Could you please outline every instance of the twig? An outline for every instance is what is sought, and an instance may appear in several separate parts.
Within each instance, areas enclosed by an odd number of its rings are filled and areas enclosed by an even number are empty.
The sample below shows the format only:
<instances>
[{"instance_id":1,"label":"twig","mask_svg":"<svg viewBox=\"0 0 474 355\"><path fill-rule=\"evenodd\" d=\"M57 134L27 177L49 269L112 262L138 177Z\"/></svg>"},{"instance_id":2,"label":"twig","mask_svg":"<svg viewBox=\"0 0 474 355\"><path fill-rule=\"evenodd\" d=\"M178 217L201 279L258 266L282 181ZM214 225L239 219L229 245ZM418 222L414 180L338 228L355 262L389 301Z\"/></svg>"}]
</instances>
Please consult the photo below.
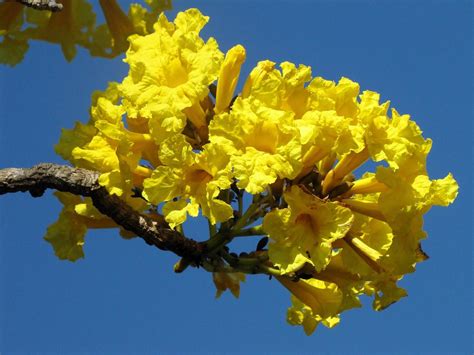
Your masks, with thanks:
<instances>
[{"instance_id":1,"label":"twig","mask_svg":"<svg viewBox=\"0 0 474 355\"><path fill-rule=\"evenodd\" d=\"M118 225L144 239L147 244L153 245L162 250L168 250L199 265L206 250L204 245L186 237L171 228L166 224L160 224L147 216L141 214L130 207L116 195L110 195L105 188L99 185L98 181L99 173L94 171L49 163L43 163L30 168L12 168L0 169L0 195L8 193L23 192L28 191L34 197L41 197L47 188L92 198L95 207L103 214L115 221Z\"/></svg>"},{"instance_id":2,"label":"twig","mask_svg":"<svg viewBox=\"0 0 474 355\"><path fill-rule=\"evenodd\" d=\"M33 8L37 10L48 10L54 12L60 11L63 9L63 5L61 3L57 3L56 0L15 0L18 2L26 6Z\"/></svg>"}]
</instances>

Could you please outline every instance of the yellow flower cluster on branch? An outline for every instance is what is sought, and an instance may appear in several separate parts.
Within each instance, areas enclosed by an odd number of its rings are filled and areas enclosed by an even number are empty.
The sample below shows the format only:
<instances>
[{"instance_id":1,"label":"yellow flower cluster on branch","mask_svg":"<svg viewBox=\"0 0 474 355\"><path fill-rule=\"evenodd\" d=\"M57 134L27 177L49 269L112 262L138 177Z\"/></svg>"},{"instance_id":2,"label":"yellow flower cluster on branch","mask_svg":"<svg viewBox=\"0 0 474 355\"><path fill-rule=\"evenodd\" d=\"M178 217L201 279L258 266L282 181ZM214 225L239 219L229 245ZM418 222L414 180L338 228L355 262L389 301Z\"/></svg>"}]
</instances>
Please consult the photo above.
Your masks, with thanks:
<instances>
[{"instance_id":1,"label":"yellow flower cluster on branch","mask_svg":"<svg viewBox=\"0 0 474 355\"><path fill-rule=\"evenodd\" d=\"M86 0L61 0L62 10L57 12L41 11L25 7L18 2L0 2L0 36L4 37L0 44L0 63L13 66L21 62L28 49L30 40L39 41L44 41L60 45L65 58L70 61L76 56L77 46L87 49L92 56L112 58L126 51L128 47L127 38L133 34L145 35L151 32L155 21L160 13L171 8L171 0L145 0L146 7L139 4L131 4L127 13L124 12L116 0L99 0L99 4L106 21L104 24L96 24L96 15L93 10L92 3Z\"/></svg>"},{"instance_id":2,"label":"yellow flower cluster on branch","mask_svg":"<svg viewBox=\"0 0 474 355\"><path fill-rule=\"evenodd\" d=\"M71 130L64 130L56 151L76 166L101 172L100 184L138 210L181 231L186 220L201 213L209 222L210 237L205 243L209 254L200 266L213 273L218 296L228 288L237 297L245 274L263 273L273 276L292 293L292 305L288 311L288 323L302 326L309 335L319 323L331 328L336 325L342 312L360 305L360 295L372 296L374 310L382 310L407 294L397 283L404 275L414 271L416 263L427 259L420 243L426 235L422 228L424 214L434 205L448 206L456 198L458 187L451 173L442 179L430 180L425 161L432 145L409 115L401 115L373 91L360 91L359 85L344 77L338 83L312 76L311 67L284 62L278 66L269 60L259 62L245 80L241 94L235 92L246 53L243 46L237 45L224 54L214 38L202 39L199 33L209 19L195 8L178 14L173 23L161 14L150 33L130 35L125 61L131 69L121 83L110 83L106 91L94 93L89 123L79 123ZM111 223L100 220L86 202L60 196L66 207L58 222L51 227L46 238L53 244L59 256L73 260L81 256L85 229ZM256 250L238 255L229 250L233 238L254 238L258 236ZM67 222L72 230L62 240L58 235ZM377 168L364 172L364 164L371 160ZM128 33L126 29L110 27L112 32ZM253 196L250 203L244 202L245 193ZM187 266L183 260L176 268L181 271Z\"/></svg>"}]
</instances>

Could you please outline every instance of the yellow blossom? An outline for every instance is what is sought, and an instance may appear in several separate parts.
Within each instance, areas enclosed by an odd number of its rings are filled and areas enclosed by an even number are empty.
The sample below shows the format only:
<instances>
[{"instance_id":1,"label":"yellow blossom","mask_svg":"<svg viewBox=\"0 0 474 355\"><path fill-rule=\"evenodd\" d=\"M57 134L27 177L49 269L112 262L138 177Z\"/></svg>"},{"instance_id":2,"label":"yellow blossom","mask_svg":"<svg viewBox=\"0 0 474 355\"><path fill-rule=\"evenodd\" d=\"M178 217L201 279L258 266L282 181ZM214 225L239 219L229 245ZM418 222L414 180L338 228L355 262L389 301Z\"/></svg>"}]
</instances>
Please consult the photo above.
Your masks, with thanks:
<instances>
[{"instance_id":1,"label":"yellow blossom","mask_svg":"<svg viewBox=\"0 0 474 355\"><path fill-rule=\"evenodd\" d=\"M104 13L105 18L112 38L112 46L114 50L118 50L122 52L128 48L127 38L135 32L132 23L125 13L122 10L116 1L117 0L99 0L99 3Z\"/></svg>"},{"instance_id":2,"label":"yellow blossom","mask_svg":"<svg viewBox=\"0 0 474 355\"><path fill-rule=\"evenodd\" d=\"M230 103L233 97L240 73L240 68L245 60L246 54L245 49L242 45L237 45L230 49L227 53L219 73L216 97L215 110L214 108L215 113L219 113L228 109Z\"/></svg>"},{"instance_id":3,"label":"yellow blossom","mask_svg":"<svg viewBox=\"0 0 474 355\"><path fill-rule=\"evenodd\" d=\"M423 215L434 205L448 206L457 197L458 186L451 174L442 179L430 180L425 163L432 143L410 117L389 109L390 101L381 103L379 94L370 90L360 93L359 84L343 77L336 83L319 77L311 79L311 67L284 62L278 68L269 60L259 62L246 79L242 94L234 93L246 51L240 44L230 49L224 59L213 37L206 42L198 34L209 19L195 9L178 14L173 23L161 15L149 35L148 17L136 6L127 22L112 0L101 0L101 4L110 6L106 15L114 41L121 42L133 26L140 35L131 35L126 60L131 70L121 84L111 83L105 91L94 93L88 124L79 123L71 130L64 130L56 151L76 166L100 172L99 183L137 210L155 217L161 211L160 220L179 230L188 217L205 216L209 222L210 239L205 244L211 252L206 255L206 270L212 270L218 296L228 288L237 298L245 273L266 273L275 277L292 295L292 304L287 313L288 323L302 326L308 335L320 324L331 327L339 323L339 313L361 305L360 295L373 296L373 308L379 311L407 295L397 284L405 274L413 272L417 263L428 258L422 249ZM80 258L86 229L114 225L95 210L88 200L77 199L66 203L59 221L48 230L48 237L60 258ZM269 236L258 241L256 251L238 256L231 251L229 243L236 237L251 238L264 232ZM19 27L12 7L10 21L0 21L0 29ZM245 211L245 191L252 196L252 202ZM217 79L216 102L209 95ZM180 266L189 264L184 258ZM122 17L123 23L113 23Z\"/></svg>"},{"instance_id":4,"label":"yellow blossom","mask_svg":"<svg viewBox=\"0 0 474 355\"><path fill-rule=\"evenodd\" d=\"M337 85L334 81L326 80L320 77L315 77L308 86L308 90L310 94L310 108L319 111L335 111L338 116L353 118L358 114L357 96L359 93L359 84L356 83L345 77L341 78Z\"/></svg>"},{"instance_id":5,"label":"yellow blossom","mask_svg":"<svg viewBox=\"0 0 474 355\"><path fill-rule=\"evenodd\" d=\"M144 209L145 201L132 197L132 188L141 186L144 179L151 175L151 170L139 164L141 158L147 158L154 163L158 162L157 148L150 135L131 131L125 128L122 117L125 111L118 103L120 97L116 83L110 83L107 89L103 92L96 91L93 95L89 122L86 126L78 122L73 130L63 130L60 141L55 148L57 152L77 166L100 172L99 183L107 188L110 193L123 196L126 201L136 209Z\"/></svg>"},{"instance_id":6,"label":"yellow blossom","mask_svg":"<svg viewBox=\"0 0 474 355\"><path fill-rule=\"evenodd\" d=\"M311 263L319 272L330 262L332 243L346 235L350 228L353 220L353 216L350 210L336 203L325 201L304 192L297 186L293 186L289 191L285 192L284 198L289 208L274 210L266 215L263 222L263 228L275 242L269 245L269 259L285 273L296 271L306 262Z\"/></svg>"},{"instance_id":7,"label":"yellow blossom","mask_svg":"<svg viewBox=\"0 0 474 355\"><path fill-rule=\"evenodd\" d=\"M144 195L146 199L155 204L167 202L164 207L165 217L172 227L183 223L186 218L186 212L196 217L199 205L204 215L208 218L212 224L225 221L232 217L232 207L225 202L217 199L219 192L230 187L231 181L231 173L228 163L229 157L221 153L216 145L211 143L203 147L203 151L199 154L194 153L191 146L186 141L183 135L178 134L169 138L162 143L160 150L160 159L163 164L154 170L152 176L144 181ZM179 201L171 201L177 197Z\"/></svg>"},{"instance_id":8,"label":"yellow blossom","mask_svg":"<svg viewBox=\"0 0 474 355\"><path fill-rule=\"evenodd\" d=\"M304 85L311 79L311 68L302 64L297 68L293 63L285 62L281 63L282 73L275 68L275 63L267 60L259 62L250 74L245 83L242 93L243 98L251 98L260 101L262 105L275 109L284 110L293 113L296 118L300 118L307 108L309 94Z\"/></svg>"},{"instance_id":9,"label":"yellow blossom","mask_svg":"<svg viewBox=\"0 0 474 355\"><path fill-rule=\"evenodd\" d=\"M301 119L294 121L300 132L303 155L302 161L305 166L300 174L304 175L309 171L314 168L316 163L320 161L324 158L333 154L342 155L350 151L361 151L364 147L363 130L358 126L351 125L350 120L342 116L337 115L336 111L332 110L325 111L311 110L305 113Z\"/></svg>"},{"instance_id":10,"label":"yellow blossom","mask_svg":"<svg viewBox=\"0 0 474 355\"><path fill-rule=\"evenodd\" d=\"M10 41L15 41L15 47L9 48L2 48L6 51L0 57L3 63L14 65L23 59L23 56L27 49L29 40L38 40L60 44L64 55L68 61L73 59L77 51L76 45L87 47L89 39L88 37L93 28L95 21L95 15L90 4L84 0L62 0L63 10L56 12L34 10L29 8L24 10L20 4L20 10L16 7L10 4L1 4L0 13L0 34L6 36L0 47L4 47ZM23 47L22 55L18 55L15 51Z\"/></svg>"},{"instance_id":11,"label":"yellow blossom","mask_svg":"<svg viewBox=\"0 0 474 355\"><path fill-rule=\"evenodd\" d=\"M146 36L130 36L130 49L128 49L125 61L130 65L129 75L123 80L121 88L124 98L124 104L130 117L143 117L161 122L163 118L163 111L169 112L175 115L176 125L182 129L186 125L185 117L189 119L204 138L207 133L207 125L205 115L200 102L209 94L208 86L217 78L223 56L215 40L211 37L206 43L198 34L209 19L204 16L196 9L191 9L178 14L174 23L169 22L162 14L154 27L155 32Z\"/></svg>"},{"instance_id":12,"label":"yellow blossom","mask_svg":"<svg viewBox=\"0 0 474 355\"><path fill-rule=\"evenodd\" d=\"M287 315L287 320L290 325L302 325L306 335L311 335L316 329L319 323L321 323L327 327L331 328L337 325L340 321L339 316L331 316L324 318L318 315L313 313L312 309L306 305L297 298L293 296L291 297L292 307L288 308Z\"/></svg>"},{"instance_id":13,"label":"yellow blossom","mask_svg":"<svg viewBox=\"0 0 474 355\"><path fill-rule=\"evenodd\" d=\"M358 152L351 152L343 156L342 158L331 171L328 172L323 182L322 181L323 194L325 195L330 192L332 188L333 188L342 182L346 176L365 162L369 157L369 153L367 149L363 149L362 151Z\"/></svg>"},{"instance_id":14,"label":"yellow blossom","mask_svg":"<svg viewBox=\"0 0 474 355\"><path fill-rule=\"evenodd\" d=\"M107 23L95 27L91 35L91 40L87 47L93 56L110 57L114 57L128 49L129 44L127 40L131 34L145 35L149 33L153 32L153 24L160 13L171 8L171 0L145 0L149 8L143 6L135 2L129 6L128 13L125 13L119 5L116 0L100 0L99 3Z\"/></svg>"},{"instance_id":15,"label":"yellow blossom","mask_svg":"<svg viewBox=\"0 0 474 355\"><path fill-rule=\"evenodd\" d=\"M451 174L442 179L431 180L425 175L419 175L414 178L409 175L405 177L402 172L397 172L387 168L378 168L376 178L390 188L386 191L381 193L378 202L379 207L395 235L393 242L391 255L393 256L394 267L401 274L413 271L413 265L418 259L418 250L420 240L426 237L426 233L422 230L423 221L422 216L434 205L446 206L453 202L458 192L458 186Z\"/></svg>"},{"instance_id":16,"label":"yellow blossom","mask_svg":"<svg viewBox=\"0 0 474 355\"><path fill-rule=\"evenodd\" d=\"M354 181L351 187L350 191L350 195L357 194L365 194L385 191L389 188L386 185L378 181L373 174L371 175Z\"/></svg>"},{"instance_id":17,"label":"yellow blossom","mask_svg":"<svg viewBox=\"0 0 474 355\"><path fill-rule=\"evenodd\" d=\"M55 192L55 196L60 200L64 207L57 221L48 227L47 232L44 238L53 246L56 255L61 259L65 259L73 261L84 257L83 248L85 235L88 228L108 228L119 227L112 220L102 215L92 206L92 202L89 198L83 199L81 197L67 193L59 192Z\"/></svg>"},{"instance_id":18,"label":"yellow blossom","mask_svg":"<svg viewBox=\"0 0 474 355\"><path fill-rule=\"evenodd\" d=\"M144 0L152 9L146 8L138 4L131 4L127 15L115 0L100 0L99 3L106 19L106 24L96 25L96 16L90 3L84 0L61 0L63 7L61 11L55 12L33 10L18 3L8 2L0 4L0 33L4 38L0 45L0 63L11 65L16 65L22 60L28 48L28 41L33 40L45 41L61 45L64 56L69 61L75 57L78 45L85 48L94 56L114 57L128 49L127 39L129 35L137 33L141 35L149 33L159 13L171 7L169 0Z\"/></svg>"},{"instance_id":19,"label":"yellow blossom","mask_svg":"<svg viewBox=\"0 0 474 355\"><path fill-rule=\"evenodd\" d=\"M234 297L239 298L240 292L240 282L245 282L245 274L237 272L236 273L214 272L213 275L213 281L216 287L216 298L220 297L222 293L228 289L230 290Z\"/></svg>"},{"instance_id":20,"label":"yellow blossom","mask_svg":"<svg viewBox=\"0 0 474 355\"><path fill-rule=\"evenodd\" d=\"M336 285L332 283L314 279L293 281L285 277L277 277L278 281L286 288L301 302L310 308L313 315L320 317L320 319L328 318L337 316L339 313L343 298L342 293Z\"/></svg>"},{"instance_id":21,"label":"yellow blossom","mask_svg":"<svg viewBox=\"0 0 474 355\"><path fill-rule=\"evenodd\" d=\"M210 125L210 141L222 147L233 154L231 158L231 164L234 171L234 175L238 180L237 186L253 194L263 191L270 184L275 182L277 178L294 178L301 168L301 146L298 141L298 132L293 123L291 116L287 112L260 106L257 100L238 98L233 105L230 113L222 113L214 117Z\"/></svg>"}]
</instances>

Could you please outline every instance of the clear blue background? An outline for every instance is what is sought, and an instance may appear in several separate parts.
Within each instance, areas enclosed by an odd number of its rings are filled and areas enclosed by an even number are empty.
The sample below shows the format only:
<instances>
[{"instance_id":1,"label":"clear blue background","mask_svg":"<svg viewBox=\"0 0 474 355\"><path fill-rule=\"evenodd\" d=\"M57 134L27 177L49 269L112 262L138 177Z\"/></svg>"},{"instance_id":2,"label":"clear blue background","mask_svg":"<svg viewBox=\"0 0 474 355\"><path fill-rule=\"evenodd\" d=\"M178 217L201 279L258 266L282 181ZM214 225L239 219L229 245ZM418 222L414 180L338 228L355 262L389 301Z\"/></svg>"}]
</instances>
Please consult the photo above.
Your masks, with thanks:
<instances>
[{"instance_id":1,"label":"clear blue background","mask_svg":"<svg viewBox=\"0 0 474 355\"><path fill-rule=\"evenodd\" d=\"M321 327L310 337L305 336L301 328L287 325L285 319L290 295L277 283L262 276L248 277L238 301L227 293L217 301L210 275L201 270L191 269L177 276L171 269L177 259L174 255L149 247L140 239L125 241L112 231L93 231L88 234L85 247L86 258L75 263L57 260L49 244L42 239L47 227L57 218L61 206L49 191L40 200L20 193L0 197L0 256L0 349L1 353L43 351L66 353L70 351L122 352L143 351L167 353L190 352L214 353L229 352L255 353L374 352L472 353L472 91L472 6L470 1L206 1L176 0L170 18L178 11L195 5L212 18L203 35L216 37L223 51L240 42L247 48L246 74L259 60L268 59L278 62L287 60L312 66L314 75L334 80L346 76L360 83L362 88L378 91L402 113L410 113L434 143L428 163L431 178L441 178L451 171L460 184L460 195L452 207L432 209L424 220L429 237L422 245L431 258L402 280L410 296L380 313L373 312L367 300L364 308L344 312L340 326L332 329ZM71 128L76 120L87 121L91 91L105 88L107 81L121 80L128 68L118 57L115 61L92 58L83 50L72 63L66 63L57 46L33 42L25 60L15 68L0 67L0 167L28 167L40 162L63 162L53 151L62 127ZM206 230L197 225L188 229L188 235L199 240L206 237Z\"/></svg>"}]
</instances>

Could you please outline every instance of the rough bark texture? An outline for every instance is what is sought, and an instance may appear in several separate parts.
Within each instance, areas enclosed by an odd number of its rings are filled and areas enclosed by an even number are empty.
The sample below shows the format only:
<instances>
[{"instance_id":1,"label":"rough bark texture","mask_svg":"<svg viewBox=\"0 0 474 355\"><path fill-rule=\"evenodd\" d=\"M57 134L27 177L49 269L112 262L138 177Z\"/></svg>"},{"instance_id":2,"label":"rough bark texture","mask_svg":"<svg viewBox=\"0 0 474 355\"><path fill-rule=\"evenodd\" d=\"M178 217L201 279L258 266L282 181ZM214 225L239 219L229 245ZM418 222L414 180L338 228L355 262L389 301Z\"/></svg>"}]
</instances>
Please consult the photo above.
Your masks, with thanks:
<instances>
[{"instance_id":1,"label":"rough bark texture","mask_svg":"<svg viewBox=\"0 0 474 355\"><path fill-rule=\"evenodd\" d=\"M52 12L60 11L63 9L63 5L61 3L57 3L56 0L16 0L16 2L20 3L26 6L31 7L38 10L45 10L54 11Z\"/></svg>"},{"instance_id":2,"label":"rough bark texture","mask_svg":"<svg viewBox=\"0 0 474 355\"><path fill-rule=\"evenodd\" d=\"M91 198L95 207L103 214L109 217L125 229L144 239L149 245L153 245L162 250L168 250L199 265L204 251L204 245L185 237L165 224L160 224L147 216L139 213L123 202L119 197L109 194L106 189L98 184L99 173L89 170L48 163L43 163L30 168L12 168L0 169L0 194L28 191L34 197L41 197L47 188Z\"/></svg>"}]
</instances>

